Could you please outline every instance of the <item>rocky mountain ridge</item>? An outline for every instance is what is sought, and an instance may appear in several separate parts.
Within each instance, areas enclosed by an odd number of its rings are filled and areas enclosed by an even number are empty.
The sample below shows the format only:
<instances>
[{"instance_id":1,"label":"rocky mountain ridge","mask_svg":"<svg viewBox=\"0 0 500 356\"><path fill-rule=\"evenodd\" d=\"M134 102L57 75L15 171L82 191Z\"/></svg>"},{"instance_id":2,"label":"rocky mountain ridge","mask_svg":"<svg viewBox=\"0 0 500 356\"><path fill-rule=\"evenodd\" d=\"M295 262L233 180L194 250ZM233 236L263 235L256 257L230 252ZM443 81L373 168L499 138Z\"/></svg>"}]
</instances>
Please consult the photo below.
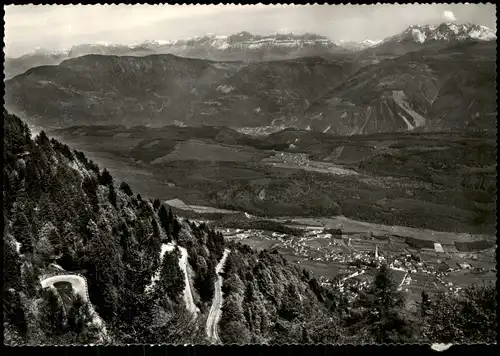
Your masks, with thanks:
<instances>
[{"instance_id":1,"label":"rocky mountain ridge","mask_svg":"<svg viewBox=\"0 0 500 356\"><path fill-rule=\"evenodd\" d=\"M241 32L236 34L222 36L208 35L195 37L183 40L149 40L136 44L120 44L101 42L75 45L68 49L54 50L37 49L18 58L7 58L5 68L6 77L10 78L24 72L30 68L42 65L57 65L64 60L92 54L127 56L145 56L155 54L172 54L183 57L225 61L229 60L244 61L252 61L275 60L322 54L344 52L345 50L323 36L308 33L300 35L291 34L259 35L253 35L247 32Z\"/></svg>"},{"instance_id":2,"label":"rocky mountain ridge","mask_svg":"<svg viewBox=\"0 0 500 356\"><path fill-rule=\"evenodd\" d=\"M485 26L470 23L464 24L446 23L442 23L438 25L414 25L409 27L400 33L385 39L377 45L362 50L366 56L397 56L427 48L471 42L494 42L496 38L495 31Z\"/></svg>"},{"instance_id":3,"label":"rocky mountain ridge","mask_svg":"<svg viewBox=\"0 0 500 356\"><path fill-rule=\"evenodd\" d=\"M464 24L443 23L439 25L419 25L411 26L397 35L389 37L384 40L340 41L336 43L324 36L309 33L301 34L287 34L255 35L245 31L230 35L207 35L178 40L149 40L134 44L118 44L106 42L100 42L75 45L68 49L50 50L39 48L18 58L6 58L5 67L6 78L11 78L16 75L23 73L30 68L43 65L56 65L67 59L92 54L127 56L144 56L154 54L172 54L185 57L224 61L230 60L245 61L255 61L278 60L308 56L324 56L352 51L359 51L379 47L386 48L388 43L395 42L399 43L408 41L420 44L432 42L444 42L470 40L490 41L496 38L495 32L487 27L470 23Z\"/></svg>"},{"instance_id":4,"label":"rocky mountain ridge","mask_svg":"<svg viewBox=\"0 0 500 356\"><path fill-rule=\"evenodd\" d=\"M485 26L469 23L465 24L445 23L438 25L417 25L411 26L401 33L397 35L384 40L383 42L387 42L395 40L400 41L411 40L420 43L424 43L434 41L446 41L450 42L454 41L473 40L477 40L488 41L496 39L496 35L494 31Z\"/></svg>"}]
</instances>

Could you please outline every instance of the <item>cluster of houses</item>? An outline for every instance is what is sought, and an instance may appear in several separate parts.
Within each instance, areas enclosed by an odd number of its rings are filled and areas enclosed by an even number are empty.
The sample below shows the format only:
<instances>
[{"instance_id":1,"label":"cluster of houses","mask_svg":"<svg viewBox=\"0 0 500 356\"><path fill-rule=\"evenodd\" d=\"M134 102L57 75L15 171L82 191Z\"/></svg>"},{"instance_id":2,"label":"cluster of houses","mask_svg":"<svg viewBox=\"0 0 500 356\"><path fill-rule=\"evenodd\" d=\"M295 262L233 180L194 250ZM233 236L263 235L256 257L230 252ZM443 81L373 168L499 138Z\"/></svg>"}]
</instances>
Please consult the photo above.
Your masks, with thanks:
<instances>
[{"instance_id":1,"label":"cluster of houses","mask_svg":"<svg viewBox=\"0 0 500 356\"><path fill-rule=\"evenodd\" d=\"M430 242L426 253L430 253L436 256L443 255L443 260L423 261L419 254L403 252L398 253L385 251L381 254L376 243L374 249L369 247L373 244L364 245L357 249L357 244L363 242L343 237L341 230L333 230L313 229L307 232L301 237L294 237L276 232L272 233L260 231L231 229L225 233L241 239L253 236L259 236L276 241L276 247L287 249L296 256L300 256L313 261L326 262L335 262L346 266L345 272L346 276L339 282L336 278L335 282L324 277L318 276L323 285L339 283L338 288L354 298L352 291L361 290L367 287L370 283L371 270L386 262L391 269L399 290L407 291L429 283L437 289L458 293L462 288L444 280L448 274L461 271L469 271L479 270L467 262L452 262L457 265L452 265L444 261L446 253L441 244ZM313 240L323 240L312 246ZM474 253L468 250L468 254Z\"/></svg>"},{"instance_id":2,"label":"cluster of houses","mask_svg":"<svg viewBox=\"0 0 500 356\"><path fill-rule=\"evenodd\" d=\"M294 153L284 152L280 152L278 153L272 157L263 160L266 162L275 163L292 163L300 166L301 165L308 165L309 161L308 155L304 153Z\"/></svg>"}]
</instances>

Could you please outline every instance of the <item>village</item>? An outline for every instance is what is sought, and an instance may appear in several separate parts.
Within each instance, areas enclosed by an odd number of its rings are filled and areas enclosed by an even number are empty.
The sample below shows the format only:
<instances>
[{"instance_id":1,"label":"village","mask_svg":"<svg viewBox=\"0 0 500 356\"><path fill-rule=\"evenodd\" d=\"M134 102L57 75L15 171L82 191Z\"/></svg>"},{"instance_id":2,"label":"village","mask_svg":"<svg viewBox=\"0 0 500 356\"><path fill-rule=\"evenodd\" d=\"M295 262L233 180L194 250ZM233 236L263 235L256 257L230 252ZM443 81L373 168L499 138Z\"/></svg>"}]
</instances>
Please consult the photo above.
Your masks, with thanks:
<instances>
[{"instance_id":1,"label":"village","mask_svg":"<svg viewBox=\"0 0 500 356\"><path fill-rule=\"evenodd\" d=\"M446 253L438 243L434 251L425 251L400 244L394 244L370 238L369 232L364 236L357 234L343 234L336 231L329 231L319 227L307 229L302 236L293 236L281 233L259 230L249 230L225 228L220 230L227 239L235 239L257 250L266 249L288 256L293 256L293 261L299 265L309 268L323 286L335 287L346 293L349 300L356 297L358 291L368 287L372 281L379 266L384 262L388 265L399 290L406 293L414 300L419 300L422 290L429 293L446 292L459 293L471 279L483 278L488 280L495 276L494 261L489 268L485 268L484 264L471 262L478 259L476 254L462 254L460 259L454 258L451 253ZM324 273L325 266L328 270L336 272Z\"/></svg>"},{"instance_id":2,"label":"village","mask_svg":"<svg viewBox=\"0 0 500 356\"><path fill-rule=\"evenodd\" d=\"M358 175L354 170L344 168L329 162L319 161L314 161L309 159L309 154L303 153L281 152L275 152L277 153L273 156L262 160L263 163L277 167L286 168L302 169L305 170L314 171L339 175ZM295 148L295 144L291 144L289 148Z\"/></svg>"}]
</instances>

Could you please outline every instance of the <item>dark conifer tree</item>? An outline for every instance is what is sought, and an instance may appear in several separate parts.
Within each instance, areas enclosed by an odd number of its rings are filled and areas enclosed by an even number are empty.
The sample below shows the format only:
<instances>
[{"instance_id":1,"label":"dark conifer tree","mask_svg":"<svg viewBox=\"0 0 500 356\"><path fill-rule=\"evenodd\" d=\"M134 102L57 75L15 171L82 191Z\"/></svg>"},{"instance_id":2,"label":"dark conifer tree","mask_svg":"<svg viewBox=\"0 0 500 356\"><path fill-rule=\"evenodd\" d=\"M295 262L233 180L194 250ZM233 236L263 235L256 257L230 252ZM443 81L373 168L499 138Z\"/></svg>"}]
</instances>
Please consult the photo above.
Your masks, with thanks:
<instances>
[{"instance_id":1,"label":"dark conifer tree","mask_svg":"<svg viewBox=\"0 0 500 356\"><path fill-rule=\"evenodd\" d=\"M151 223L153 230L153 238L158 241L160 241L160 235L161 237L160 230L160 229L157 222L155 218L151 218Z\"/></svg>"},{"instance_id":2,"label":"dark conifer tree","mask_svg":"<svg viewBox=\"0 0 500 356\"><path fill-rule=\"evenodd\" d=\"M23 245L21 246L20 253L33 253L33 233L31 229L31 225L26 216L22 211L19 211L13 225L13 230L15 239Z\"/></svg>"},{"instance_id":3,"label":"dark conifer tree","mask_svg":"<svg viewBox=\"0 0 500 356\"><path fill-rule=\"evenodd\" d=\"M51 288L48 288L43 291L43 305L41 310L39 322L40 322L40 327L45 333L49 338L55 336L63 334L65 330L65 318L63 306L61 302L57 291Z\"/></svg>"},{"instance_id":4,"label":"dark conifer tree","mask_svg":"<svg viewBox=\"0 0 500 356\"><path fill-rule=\"evenodd\" d=\"M111 185L110 183L109 188L108 198L113 207L117 208L117 195L114 187L112 183Z\"/></svg>"},{"instance_id":5,"label":"dark conifer tree","mask_svg":"<svg viewBox=\"0 0 500 356\"><path fill-rule=\"evenodd\" d=\"M104 169L102 173L99 177L99 184L105 186L110 185L113 183L113 179L111 175L107 169Z\"/></svg>"},{"instance_id":6,"label":"dark conifer tree","mask_svg":"<svg viewBox=\"0 0 500 356\"><path fill-rule=\"evenodd\" d=\"M43 130L36 136L35 141L35 143L43 147L50 147L50 141L45 132Z\"/></svg>"},{"instance_id":7,"label":"dark conifer tree","mask_svg":"<svg viewBox=\"0 0 500 356\"><path fill-rule=\"evenodd\" d=\"M21 265L15 247L11 244L4 241L3 248L3 282L4 290L12 289L17 290L20 288L20 284L21 272L20 267Z\"/></svg>"},{"instance_id":8,"label":"dark conifer tree","mask_svg":"<svg viewBox=\"0 0 500 356\"><path fill-rule=\"evenodd\" d=\"M158 214L160 222L160 223L166 234L169 234L170 227L170 223L169 216L166 209L164 205L161 205Z\"/></svg>"},{"instance_id":9,"label":"dark conifer tree","mask_svg":"<svg viewBox=\"0 0 500 356\"><path fill-rule=\"evenodd\" d=\"M121 190L126 194L131 197L133 194L132 190L129 185L125 182L122 182L120 186L120 190Z\"/></svg>"},{"instance_id":10,"label":"dark conifer tree","mask_svg":"<svg viewBox=\"0 0 500 356\"><path fill-rule=\"evenodd\" d=\"M169 208L169 210L168 217L170 222L172 223L174 219L174 215L171 208Z\"/></svg>"},{"instance_id":11,"label":"dark conifer tree","mask_svg":"<svg viewBox=\"0 0 500 356\"><path fill-rule=\"evenodd\" d=\"M99 209L99 204L97 196L97 182L95 178L89 177L85 177L82 183L82 187L92 207L92 210L96 213L98 213Z\"/></svg>"},{"instance_id":12,"label":"dark conifer tree","mask_svg":"<svg viewBox=\"0 0 500 356\"><path fill-rule=\"evenodd\" d=\"M80 344L86 344L95 343L99 336L99 328L95 324L92 316L90 312L88 304L84 301L80 295L75 295L73 299L73 305L68 313L67 320L68 330L73 339L72 342Z\"/></svg>"},{"instance_id":13,"label":"dark conifer tree","mask_svg":"<svg viewBox=\"0 0 500 356\"><path fill-rule=\"evenodd\" d=\"M177 219L174 218L172 226L172 235L175 240L178 240L180 231L181 230L181 226Z\"/></svg>"},{"instance_id":14,"label":"dark conifer tree","mask_svg":"<svg viewBox=\"0 0 500 356\"><path fill-rule=\"evenodd\" d=\"M13 325L22 336L25 336L27 332L27 324L25 312L23 307L19 296L19 292L8 289L7 290L4 285L3 300L3 309L4 321Z\"/></svg>"},{"instance_id":15,"label":"dark conifer tree","mask_svg":"<svg viewBox=\"0 0 500 356\"><path fill-rule=\"evenodd\" d=\"M163 259L160 274L159 290L163 292L166 291L167 294L171 299L176 300L180 296L184 289L184 276L182 271L179 265L179 251L177 250L173 253L166 253Z\"/></svg>"},{"instance_id":16,"label":"dark conifer tree","mask_svg":"<svg viewBox=\"0 0 500 356\"><path fill-rule=\"evenodd\" d=\"M157 210L158 212L158 210L160 207L161 203L159 199L157 197L155 200L154 198L153 207L156 212Z\"/></svg>"},{"instance_id":17,"label":"dark conifer tree","mask_svg":"<svg viewBox=\"0 0 500 356\"><path fill-rule=\"evenodd\" d=\"M392 277L392 273L387 265L383 263L379 270L372 285L366 293L362 293L359 300L361 308L364 308L364 317L363 322L375 342L379 343L408 342L414 336L408 321L403 317L403 309L405 304L405 300L402 292L398 291L397 286Z\"/></svg>"},{"instance_id":18,"label":"dark conifer tree","mask_svg":"<svg viewBox=\"0 0 500 356\"><path fill-rule=\"evenodd\" d=\"M430 307L431 302L428 294L426 291L422 291L421 294L420 312L422 317L425 317L428 313L428 311Z\"/></svg>"}]
</instances>

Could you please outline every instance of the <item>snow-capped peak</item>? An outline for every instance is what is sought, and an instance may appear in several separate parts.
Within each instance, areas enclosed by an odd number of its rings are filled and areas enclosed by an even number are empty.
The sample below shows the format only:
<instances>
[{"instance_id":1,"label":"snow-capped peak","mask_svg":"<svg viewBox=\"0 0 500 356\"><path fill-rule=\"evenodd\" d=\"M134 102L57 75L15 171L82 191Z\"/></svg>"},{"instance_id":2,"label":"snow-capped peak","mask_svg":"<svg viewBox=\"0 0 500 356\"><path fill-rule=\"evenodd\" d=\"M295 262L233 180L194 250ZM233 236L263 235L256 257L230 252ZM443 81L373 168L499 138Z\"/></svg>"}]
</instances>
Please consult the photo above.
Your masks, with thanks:
<instances>
[{"instance_id":1,"label":"snow-capped peak","mask_svg":"<svg viewBox=\"0 0 500 356\"><path fill-rule=\"evenodd\" d=\"M366 45L369 46L373 46L378 44L382 42L382 40L374 40L366 39L361 42L361 43Z\"/></svg>"},{"instance_id":2,"label":"snow-capped peak","mask_svg":"<svg viewBox=\"0 0 500 356\"><path fill-rule=\"evenodd\" d=\"M320 45L321 46L334 46L333 42L322 36L307 33L302 35L286 34L279 33L268 35L254 35L248 32L243 31L232 35L220 35L208 34L201 36L190 37L184 40L172 41L165 41L163 44L159 41L147 41L142 44L150 46L156 45L168 47L172 46L187 47L207 47L219 50L226 50L230 48L241 48L256 49L264 47L296 47Z\"/></svg>"},{"instance_id":3,"label":"snow-capped peak","mask_svg":"<svg viewBox=\"0 0 500 356\"><path fill-rule=\"evenodd\" d=\"M384 41L397 40L398 42L410 40L419 43L424 43L432 41L457 41L471 39L488 41L496 38L495 32L488 27L470 23L464 24L457 24L449 22L436 25L416 25L408 27L407 29L400 34L389 38Z\"/></svg>"},{"instance_id":4,"label":"snow-capped peak","mask_svg":"<svg viewBox=\"0 0 500 356\"><path fill-rule=\"evenodd\" d=\"M372 47L382 42L382 40L378 40L364 39L366 40L358 41L350 41L342 40L338 41L338 45L347 49L354 50L359 50L367 48Z\"/></svg>"},{"instance_id":5,"label":"snow-capped peak","mask_svg":"<svg viewBox=\"0 0 500 356\"><path fill-rule=\"evenodd\" d=\"M66 55L70 51L66 49L47 49L39 47L36 47L36 48L29 52L23 55L24 56L37 55L42 55L46 56L57 55L57 56Z\"/></svg>"},{"instance_id":6,"label":"snow-capped peak","mask_svg":"<svg viewBox=\"0 0 500 356\"><path fill-rule=\"evenodd\" d=\"M105 41L98 41L94 44L102 46L113 46L116 44L111 43L113 42Z\"/></svg>"},{"instance_id":7,"label":"snow-capped peak","mask_svg":"<svg viewBox=\"0 0 500 356\"><path fill-rule=\"evenodd\" d=\"M492 40L496 39L496 35L494 31L487 27L482 25L472 29L469 33L469 37L480 40Z\"/></svg>"},{"instance_id":8,"label":"snow-capped peak","mask_svg":"<svg viewBox=\"0 0 500 356\"><path fill-rule=\"evenodd\" d=\"M144 42L141 44L150 45L163 46L172 44L173 42L174 41L164 40L148 40Z\"/></svg>"}]
</instances>

